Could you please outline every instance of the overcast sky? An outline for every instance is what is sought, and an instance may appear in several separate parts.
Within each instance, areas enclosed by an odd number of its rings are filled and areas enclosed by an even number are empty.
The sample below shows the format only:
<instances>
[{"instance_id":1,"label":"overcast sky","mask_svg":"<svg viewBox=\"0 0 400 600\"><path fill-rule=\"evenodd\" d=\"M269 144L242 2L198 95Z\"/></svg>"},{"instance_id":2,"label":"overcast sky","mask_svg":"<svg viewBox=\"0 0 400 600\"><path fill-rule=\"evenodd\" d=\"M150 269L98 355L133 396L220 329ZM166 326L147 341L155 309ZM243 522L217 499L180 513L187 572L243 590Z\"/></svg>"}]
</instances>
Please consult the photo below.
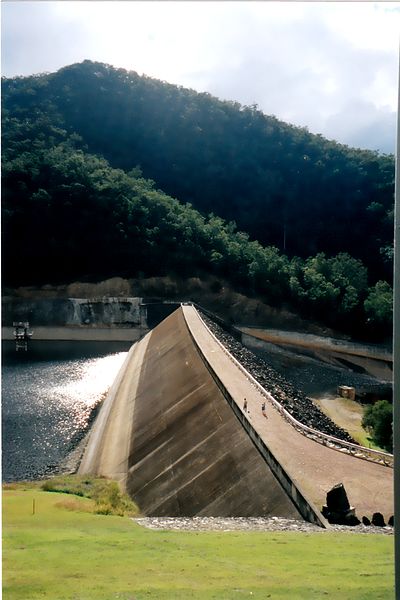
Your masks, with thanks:
<instances>
[{"instance_id":1,"label":"overcast sky","mask_svg":"<svg viewBox=\"0 0 400 600\"><path fill-rule=\"evenodd\" d=\"M164 80L245 104L257 104L263 112L349 145L389 153L395 150L396 115L398 100L398 82L400 2L284 2L144 1L96 1L32 2L3 0L1 4L2 24L2 75L9 76L55 71L63 66L88 59L104 62Z\"/></svg>"}]
</instances>

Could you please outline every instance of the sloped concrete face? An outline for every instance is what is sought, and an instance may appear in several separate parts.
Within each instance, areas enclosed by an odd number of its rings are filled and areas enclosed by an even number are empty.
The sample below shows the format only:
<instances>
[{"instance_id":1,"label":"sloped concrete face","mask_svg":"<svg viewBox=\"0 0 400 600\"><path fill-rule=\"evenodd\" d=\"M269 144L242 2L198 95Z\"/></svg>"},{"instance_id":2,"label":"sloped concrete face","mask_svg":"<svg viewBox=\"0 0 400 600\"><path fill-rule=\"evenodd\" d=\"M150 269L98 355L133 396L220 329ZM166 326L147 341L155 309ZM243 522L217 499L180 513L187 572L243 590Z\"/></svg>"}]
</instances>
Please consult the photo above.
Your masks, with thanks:
<instances>
[{"instance_id":1,"label":"sloped concrete face","mask_svg":"<svg viewBox=\"0 0 400 600\"><path fill-rule=\"evenodd\" d=\"M301 518L296 508L281 487L240 424L203 363L191 339L182 311L178 309L152 332L143 358L134 405L126 489L146 516L278 516L289 518Z\"/></svg>"}]
</instances>

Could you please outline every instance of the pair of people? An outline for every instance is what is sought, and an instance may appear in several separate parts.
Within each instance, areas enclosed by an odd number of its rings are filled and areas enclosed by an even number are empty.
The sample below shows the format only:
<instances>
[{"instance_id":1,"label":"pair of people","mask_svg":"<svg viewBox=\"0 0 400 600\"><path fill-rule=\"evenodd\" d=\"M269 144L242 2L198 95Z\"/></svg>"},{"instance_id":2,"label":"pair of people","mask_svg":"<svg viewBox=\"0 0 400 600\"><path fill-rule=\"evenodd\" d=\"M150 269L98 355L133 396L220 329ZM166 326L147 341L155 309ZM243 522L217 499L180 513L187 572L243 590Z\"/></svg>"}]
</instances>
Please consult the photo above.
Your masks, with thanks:
<instances>
[{"instance_id":1,"label":"pair of people","mask_svg":"<svg viewBox=\"0 0 400 600\"><path fill-rule=\"evenodd\" d=\"M266 418L268 418L266 414L266 402L264 401L261 408L263 416ZM247 400L248 399L244 398L243 406L243 410L244 412L248 412L248 407Z\"/></svg>"}]
</instances>

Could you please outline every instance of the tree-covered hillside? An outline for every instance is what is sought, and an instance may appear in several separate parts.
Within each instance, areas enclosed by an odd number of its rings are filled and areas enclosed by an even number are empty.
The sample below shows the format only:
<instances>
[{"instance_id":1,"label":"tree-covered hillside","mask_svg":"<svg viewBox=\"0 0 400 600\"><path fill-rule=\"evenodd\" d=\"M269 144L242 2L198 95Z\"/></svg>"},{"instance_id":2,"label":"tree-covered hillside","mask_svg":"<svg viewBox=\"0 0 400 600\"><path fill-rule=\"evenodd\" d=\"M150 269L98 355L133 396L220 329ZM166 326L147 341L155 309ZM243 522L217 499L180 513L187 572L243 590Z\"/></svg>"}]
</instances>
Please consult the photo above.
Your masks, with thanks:
<instances>
[{"instance_id":1,"label":"tree-covered hillside","mask_svg":"<svg viewBox=\"0 0 400 600\"><path fill-rule=\"evenodd\" d=\"M290 255L310 256L322 251L330 255L345 251L367 263L375 276L391 277L391 264L387 260L393 235L392 220L394 181L394 157L350 148L311 134L306 129L291 126L261 112L255 106L244 107L237 103L223 102L213 97L103 64L86 61L62 69L54 74L3 81L3 104L10 117L31 118L37 113L45 113L53 123L82 137L90 152L104 156L112 166L126 170L140 166L145 177L153 179L162 190L183 202L189 202L204 214L212 212L229 221L234 220L239 228L265 245L274 245Z\"/></svg>"},{"instance_id":2,"label":"tree-covered hillside","mask_svg":"<svg viewBox=\"0 0 400 600\"><path fill-rule=\"evenodd\" d=\"M175 274L183 277L209 273L229 278L233 284L250 294L259 294L273 306L285 306L333 325L356 331L368 325L389 332L391 313L391 255L394 157L350 149L264 115L254 107L245 107L87 60L49 75L3 80L2 158L3 162L3 282L11 285L69 281L77 278L94 280L115 275L127 276Z\"/></svg>"}]
</instances>

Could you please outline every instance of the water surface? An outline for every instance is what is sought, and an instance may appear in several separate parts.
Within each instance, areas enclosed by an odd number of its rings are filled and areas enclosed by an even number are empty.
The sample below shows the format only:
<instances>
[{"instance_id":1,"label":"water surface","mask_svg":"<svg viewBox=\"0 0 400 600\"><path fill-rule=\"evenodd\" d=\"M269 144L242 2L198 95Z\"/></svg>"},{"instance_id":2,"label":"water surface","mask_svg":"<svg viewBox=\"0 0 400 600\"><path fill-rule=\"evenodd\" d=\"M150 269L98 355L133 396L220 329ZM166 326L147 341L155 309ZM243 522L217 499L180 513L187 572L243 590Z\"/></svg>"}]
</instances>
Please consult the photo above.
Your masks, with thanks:
<instances>
[{"instance_id":1,"label":"water surface","mask_svg":"<svg viewBox=\"0 0 400 600\"><path fill-rule=\"evenodd\" d=\"M2 349L2 475L3 481L30 479L43 476L53 471L80 440L87 429L94 411L115 378L126 356L130 344L122 342L59 342L31 341L27 352L15 352L14 342L3 342Z\"/></svg>"}]
</instances>

